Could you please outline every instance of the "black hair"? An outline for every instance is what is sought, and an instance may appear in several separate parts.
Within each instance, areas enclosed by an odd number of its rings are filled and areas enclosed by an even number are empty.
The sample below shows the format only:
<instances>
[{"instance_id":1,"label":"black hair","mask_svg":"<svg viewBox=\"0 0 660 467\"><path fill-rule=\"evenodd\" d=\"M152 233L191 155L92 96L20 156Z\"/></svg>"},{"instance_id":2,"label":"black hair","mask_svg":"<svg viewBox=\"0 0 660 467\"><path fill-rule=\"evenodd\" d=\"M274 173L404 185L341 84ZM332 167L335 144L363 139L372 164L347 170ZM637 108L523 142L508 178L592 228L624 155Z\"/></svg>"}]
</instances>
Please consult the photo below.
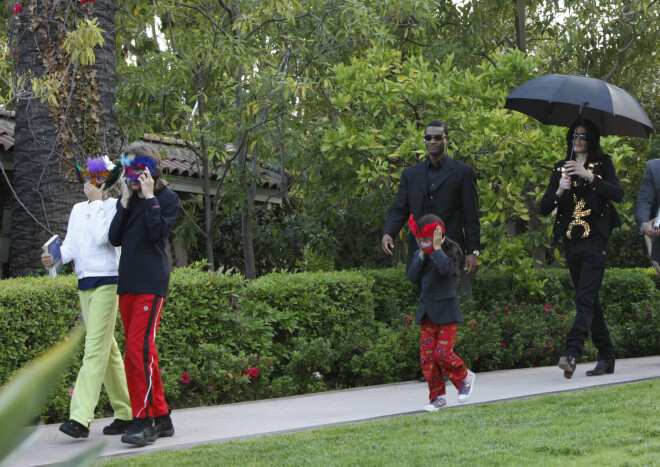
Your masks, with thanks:
<instances>
[{"instance_id":1,"label":"black hair","mask_svg":"<svg viewBox=\"0 0 660 467\"><path fill-rule=\"evenodd\" d=\"M445 235L445 239L442 245L441 249L447 256L457 269L462 264L463 256L462 248L454 241ZM420 232L427 225L438 221L444 228L445 225L441 218L433 214L426 214L417 221L418 228Z\"/></svg>"},{"instance_id":2,"label":"black hair","mask_svg":"<svg viewBox=\"0 0 660 467\"><path fill-rule=\"evenodd\" d=\"M426 125L425 130L429 127L439 127L443 129L444 130L444 134L445 136L449 135L448 125L445 123L439 120L433 120Z\"/></svg>"},{"instance_id":3,"label":"black hair","mask_svg":"<svg viewBox=\"0 0 660 467\"><path fill-rule=\"evenodd\" d=\"M568 131L566 136L567 148L567 154L566 158L567 160L571 159L574 136L578 126L583 126L587 131L587 145L588 161L596 161L601 159L604 154L600 145L600 131L596 125L590 120L584 119L586 120L578 120L572 124ZM575 157L573 154L573 160Z\"/></svg>"}]
</instances>

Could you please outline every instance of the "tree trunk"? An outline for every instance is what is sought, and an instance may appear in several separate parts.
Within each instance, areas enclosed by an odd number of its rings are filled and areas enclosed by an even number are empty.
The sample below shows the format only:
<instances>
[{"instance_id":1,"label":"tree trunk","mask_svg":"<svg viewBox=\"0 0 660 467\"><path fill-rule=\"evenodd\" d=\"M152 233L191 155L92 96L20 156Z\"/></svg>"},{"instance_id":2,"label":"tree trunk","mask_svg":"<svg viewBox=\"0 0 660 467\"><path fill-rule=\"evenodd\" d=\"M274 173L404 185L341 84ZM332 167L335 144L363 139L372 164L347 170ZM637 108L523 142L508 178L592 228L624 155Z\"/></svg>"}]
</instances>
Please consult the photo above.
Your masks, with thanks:
<instances>
[{"instance_id":1,"label":"tree trunk","mask_svg":"<svg viewBox=\"0 0 660 467\"><path fill-rule=\"evenodd\" d=\"M516 45L519 50L526 53L526 15L523 0L513 0L514 6L514 18L516 34Z\"/></svg>"},{"instance_id":2,"label":"tree trunk","mask_svg":"<svg viewBox=\"0 0 660 467\"><path fill-rule=\"evenodd\" d=\"M215 222L216 205L210 191L210 167L209 156L207 147L205 131L201 131L200 142L202 177L204 216L205 223L204 228L206 257L210 271L215 271L214 258L213 226ZM205 108L204 89L202 82L201 69L197 69L195 73L196 81L197 98L199 117L199 122L204 122L205 114Z\"/></svg>"},{"instance_id":3,"label":"tree trunk","mask_svg":"<svg viewBox=\"0 0 660 467\"><path fill-rule=\"evenodd\" d=\"M23 96L17 102L16 110L13 187L15 195L12 217L9 272L11 276L21 276L41 270L40 254L42 244L53 234L65 235L68 218L73 204L84 199L82 188L75 175L74 160L83 165L85 157L108 153L113 157L116 138L114 116L114 21L115 3L111 0L100 0L85 7L78 3L38 2L28 5L21 13L17 31L18 57L17 72L19 76L31 72L34 77L57 76L61 85L57 94L58 106L53 106L33 96ZM61 48L68 24L71 28L76 16L97 16L99 25L104 31L105 45L95 48L96 62L94 66L82 67L65 61L66 57ZM70 18L69 22L62 22L62 18Z\"/></svg>"},{"instance_id":4,"label":"tree trunk","mask_svg":"<svg viewBox=\"0 0 660 467\"><path fill-rule=\"evenodd\" d=\"M242 120L243 84L243 72L242 66L238 65L235 76L236 122L237 133L236 148L238 152L239 176L239 180L246 186L243 198L240 205L242 234L242 239L244 254L246 278L251 280L256 278L256 268L253 245L252 216L252 207L249 199L250 193L250 187L245 185L249 179L247 175L246 161L247 155L246 145L247 137ZM240 38L242 34L239 28L235 27L235 25L240 16L240 0L232 0L232 25L234 25L233 33L236 38ZM236 57L241 57L238 53Z\"/></svg>"}]
</instances>

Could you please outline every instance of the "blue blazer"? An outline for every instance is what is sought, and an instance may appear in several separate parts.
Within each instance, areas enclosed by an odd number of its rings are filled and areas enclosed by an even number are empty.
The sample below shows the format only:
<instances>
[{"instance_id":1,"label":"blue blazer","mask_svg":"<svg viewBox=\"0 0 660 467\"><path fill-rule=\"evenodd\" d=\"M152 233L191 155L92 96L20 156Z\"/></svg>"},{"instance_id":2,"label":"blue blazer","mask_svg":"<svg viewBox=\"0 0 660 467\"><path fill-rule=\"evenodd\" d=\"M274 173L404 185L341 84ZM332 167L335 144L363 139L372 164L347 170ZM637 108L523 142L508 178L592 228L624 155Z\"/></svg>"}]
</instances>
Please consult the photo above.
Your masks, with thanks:
<instances>
[{"instance_id":1,"label":"blue blazer","mask_svg":"<svg viewBox=\"0 0 660 467\"><path fill-rule=\"evenodd\" d=\"M456 284L457 278L457 269L442 250L436 250L421 260L418 249L407 272L407 276L410 281L421 286L419 305L416 317L416 324L420 324L425 313L433 323L444 324L463 321L457 294Z\"/></svg>"}]
</instances>

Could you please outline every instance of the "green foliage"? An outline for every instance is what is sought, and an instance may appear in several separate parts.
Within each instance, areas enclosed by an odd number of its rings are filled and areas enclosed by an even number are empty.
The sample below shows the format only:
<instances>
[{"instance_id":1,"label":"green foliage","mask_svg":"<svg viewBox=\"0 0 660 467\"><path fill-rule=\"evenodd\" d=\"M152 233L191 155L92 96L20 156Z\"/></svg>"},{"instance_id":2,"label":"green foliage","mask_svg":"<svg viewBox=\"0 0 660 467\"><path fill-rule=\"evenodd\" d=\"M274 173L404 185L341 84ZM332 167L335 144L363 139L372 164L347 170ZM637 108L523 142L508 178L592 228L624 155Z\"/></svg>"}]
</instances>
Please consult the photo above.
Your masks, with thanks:
<instances>
[{"instance_id":1,"label":"green foliage","mask_svg":"<svg viewBox=\"0 0 660 467\"><path fill-rule=\"evenodd\" d=\"M176 355L187 355L186 349L196 348L200 342L225 342L240 345L249 331L245 329L243 319L238 310L238 301L244 286L244 277L237 275L203 272L199 264L190 268L176 268L171 276L169 291L165 304L159 332L159 355L163 358Z\"/></svg>"},{"instance_id":2,"label":"green foliage","mask_svg":"<svg viewBox=\"0 0 660 467\"><path fill-rule=\"evenodd\" d=\"M539 219L535 211L553 163L564 154L564 129L544 126L518 113L503 110L504 97L517 86L537 75L551 73L584 73L591 62L591 76L606 78L639 98L655 122L658 112L655 73L659 59L653 46L658 40L658 28L653 28L658 6L653 0L636 0L632 3L525 1L526 50L511 50L516 43L515 4L506 0L451 2L424 0L353 1L340 4L309 0L297 2L260 2L241 0L236 18L219 4L194 1L188 4L129 2L121 5L119 36L123 59L118 71L119 94L118 113L130 140L151 132L199 142L198 158L216 172L235 164L227 144L244 144L251 155L276 168L284 168L291 174L286 207L276 217L257 212L250 214L258 276L273 270L300 271L308 264L312 269L382 267L392 263L379 249L382 226L395 192L401 170L423 157L422 128L431 119L440 118L450 124L450 154L476 168L482 215L483 262L539 290L529 270L555 257L550 242L550 219ZM202 227L206 216L217 216L207 233L219 264L245 272L240 216L250 205L246 186L255 179L246 166L225 178L216 198L196 199L184 224L188 246L205 242L190 220ZM613 137L602 142L613 157L628 197L619 207L629 230L633 201L651 147L646 141ZM322 264L301 260L306 246L322 259ZM203 209L214 199L219 200L211 215ZM200 260L208 251L200 246L193 257ZM623 249L616 265L627 266ZM154 18L168 18L159 27ZM153 40L160 27L161 43Z\"/></svg>"},{"instance_id":3,"label":"green foliage","mask_svg":"<svg viewBox=\"0 0 660 467\"><path fill-rule=\"evenodd\" d=\"M166 361L161 367L161 375L167 391L167 398L173 408L206 406L236 402L267 397L268 393L260 382L270 379L272 364L270 359L252 355L247 356L243 351L236 352L229 347L210 343L204 343L192 349L194 353L187 355L180 353L175 357ZM259 377L248 377L247 371L254 367L259 367Z\"/></svg>"},{"instance_id":4,"label":"green foliage","mask_svg":"<svg viewBox=\"0 0 660 467\"><path fill-rule=\"evenodd\" d=\"M66 37L62 45L62 49L71 56L72 61L78 62L82 65L93 65L95 61L94 47L101 46L104 44L103 30L99 29L97 17L91 20L87 19L83 19L77 22L76 28L67 32Z\"/></svg>"},{"instance_id":5,"label":"green foliage","mask_svg":"<svg viewBox=\"0 0 660 467\"><path fill-rule=\"evenodd\" d=\"M61 374L70 362L70 358L85 333L82 329L76 329L70 336L58 345L42 355L17 373L0 391L0 460L4 459L26 439L26 434L22 429L32 422L47 398L52 392ZM96 448L93 454L88 454L96 457L102 448ZM75 463L69 465L79 465Z\"/></svg>"},{"instance_id":6,"label":"green foliage","mask_svg":"<svg viewBox=\"0 0 660 467\"><path fill-rule=\"evenodd\" d=\"M248 283L239 275L205 272L201 263L189 268L176 269L173 274L158 334L159 360L167 401L175 409L291 395L413 379L419 373L419 330L414 320L418 304L418 291L406 278L403 266L392 269L267 275ZM545 284L541 290L531 289L511 273L481 269L474 284L474 300L462 300L464 322L460 325L456 345L457 353L475 372L555 364L564 349L564 337L574 319L573 287L566 269L535 269L533 281ZM5 379L42 349L66 334L75 321L78 305L74 276L64 276L51 280L31 278L0 281L0 331L12 350L1 354L0 365ZM660 327L660 298L656 288L657 274L649 269L608 269L600 295L618 358L658 354L660 347L656 332ZM40 417L50 422L67 419L70 392L83 355L80 351L70 370L61 380ZM97 417L112 415L107 398L104 394L97 409ZM589 343L583 359L594 359L596 351ZM119 346L124 348L121 326L115 331ZM29 312L40 304L39 320ZM40 330L48 325L49 334Z\"/></svg>"},{"instance_id":7,"label":"green foliage","mask_svg":"<svg viewBox=\"0 0 660 467\"><path fill-rule=\"evenodd\" d=\"M16 369L43 352L55 342L62 338L75 323L80 309L77 296L75 275L59 275L51 280L42 277L0 280L0 333L3 342L2 363L0 367L0 382L5 382Z\"/></svg>"}]
</instances>

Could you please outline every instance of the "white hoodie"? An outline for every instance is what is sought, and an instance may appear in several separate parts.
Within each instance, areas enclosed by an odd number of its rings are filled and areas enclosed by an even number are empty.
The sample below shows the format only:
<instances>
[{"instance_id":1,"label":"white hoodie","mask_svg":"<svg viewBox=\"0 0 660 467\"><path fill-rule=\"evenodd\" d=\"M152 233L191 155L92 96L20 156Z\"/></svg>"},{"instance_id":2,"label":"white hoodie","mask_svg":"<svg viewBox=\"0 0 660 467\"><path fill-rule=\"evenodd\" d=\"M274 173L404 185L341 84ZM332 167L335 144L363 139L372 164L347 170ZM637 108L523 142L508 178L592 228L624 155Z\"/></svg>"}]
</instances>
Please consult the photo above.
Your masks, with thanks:
<instances>
[{"instance_id":1,"label":"white hoodie","mask_svg":"<svg viewBox=\"0 0 660 467\"><path fill-rule=\"evenodd\" d=\"M75 204L69 218L66 237L62 243L61 248L62 259L65 264L74 260L74 271L78 278L117 276L120 253L120 248L113 247L108 240L109 227L116 211L117 200L109 197L104 201L82 202Z\"/></svg>"}]
</instances>

